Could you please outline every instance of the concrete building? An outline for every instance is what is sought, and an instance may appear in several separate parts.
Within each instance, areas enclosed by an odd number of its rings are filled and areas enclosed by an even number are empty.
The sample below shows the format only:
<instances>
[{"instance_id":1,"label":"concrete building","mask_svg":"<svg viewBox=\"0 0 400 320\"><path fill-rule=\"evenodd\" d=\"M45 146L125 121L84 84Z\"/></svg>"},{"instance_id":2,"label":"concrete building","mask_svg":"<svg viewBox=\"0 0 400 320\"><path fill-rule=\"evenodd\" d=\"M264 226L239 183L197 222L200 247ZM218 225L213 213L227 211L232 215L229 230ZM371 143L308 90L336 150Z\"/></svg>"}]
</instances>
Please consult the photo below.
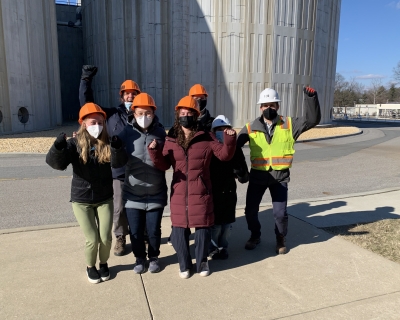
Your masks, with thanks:
<instances>
[{"instance_id":1,"label":"concrete building","mask_svg":"<svg viewBox=\"0 0 400 320\"><path fill-rule=\"evenodd\" d=\"M94 82L95 101L106 108L119 104L118 89L125 79L135 80L144 92L151 94L155 99L158 108L157 112L165 127L173 124L173 108L182 96L187 95L189 88L196 83L202 83L209 93L209 109L212 115L224 114L230 118L236 128L257 117L260 111L256 103L260 92L267 87L274 87L282 95L281 111L283 115L300 116L304 114L302 88L308 84L318 90L322 111L322 123L329 123L333 99L341 0L257 0L158 0L134 1L82 0L84 50L85 62L100 67Z\"/></svg>"},{"instance_id":2,"label":"concrete building","mask_svg":"<svg viewBox=\"0 0 400 320\"><path fill-rule=\"evenodd\" d=\"M0 0L0 133L7 133L39 130L52 127L62 123L59 68L55 6L54 1L44 0Z\"/></svg>"},{"instance_id":3,"label":"concrete building","mask_svg":"<svg viewBox=\"0 0 400 320\"><path fill-rule=\"evenodd\" d=\"M62 105L62 117L64 122L77 119L80 108L79 98L78 93L81 74L81 69L84 62L83 49L83 42L82 29L80 26L74 27L76 26L71 27L71 24L78 24L81 22L77 18L77 12L80 12L81 6L67 5L69 1L65 4L56 4L57 27L60 73L60 81Z\"/></svg>"}]
</instances>

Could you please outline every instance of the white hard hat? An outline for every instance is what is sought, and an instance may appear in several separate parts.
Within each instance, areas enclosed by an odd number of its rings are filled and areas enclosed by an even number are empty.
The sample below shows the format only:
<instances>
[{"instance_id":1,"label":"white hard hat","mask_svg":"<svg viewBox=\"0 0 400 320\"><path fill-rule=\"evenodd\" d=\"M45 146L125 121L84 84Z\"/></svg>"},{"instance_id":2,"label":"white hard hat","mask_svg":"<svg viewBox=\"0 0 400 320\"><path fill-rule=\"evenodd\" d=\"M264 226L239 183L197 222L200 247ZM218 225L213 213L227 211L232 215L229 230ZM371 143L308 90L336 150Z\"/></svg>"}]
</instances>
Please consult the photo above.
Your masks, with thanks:
<instances>
[{"instance_id":1,"label":"white hard hat","mask_svg":"<svg viewBox=\"0 0 400 320\"><path fill-rule=\"evenodd\" d=\"M225 126L227 126L232 127L232 126L228 118L223 115L219 115L213 120L211 128L212 130L218 127Z\"/></svg>"},{"instance_id":2,"label":"white hard hat","mask_svg":"<svg viewBox=\"0 0 400 320\"><path fill-rule=\"evenodd\" d=\"M260 94L259 101L256 103L259 104L274 102L279 102L281 101L278 94L275 90L270 88L265 88Z\"/></svg>"}]
</instances>

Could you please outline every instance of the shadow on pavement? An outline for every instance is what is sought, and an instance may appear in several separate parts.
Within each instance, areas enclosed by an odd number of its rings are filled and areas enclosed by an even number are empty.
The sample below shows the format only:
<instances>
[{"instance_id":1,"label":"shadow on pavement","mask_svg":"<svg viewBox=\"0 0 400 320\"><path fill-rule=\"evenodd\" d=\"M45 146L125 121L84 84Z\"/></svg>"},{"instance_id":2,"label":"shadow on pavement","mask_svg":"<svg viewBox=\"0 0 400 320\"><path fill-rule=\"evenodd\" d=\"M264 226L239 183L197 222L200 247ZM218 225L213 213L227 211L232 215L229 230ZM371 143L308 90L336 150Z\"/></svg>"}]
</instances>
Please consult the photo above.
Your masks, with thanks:
<instances>
[{"instance_id":1,"label":"shadow on pavement","mask_svg":"<svg viewBox=\"0 0 400 320\"><path fill-rule=\"evenodd\" d=\"M372 210L351 211L326 213L326 211L341 207L344 207L348 204L344 201L334 201L327 204L313 205L309 203L299 203L288 207L288 213L293 216L299 219L319 228L365 223L373 222L385 219L400 219L399 215L394 213L395 209L394 207L388 206L378 207Z\"/></svg>"}]
</instances>

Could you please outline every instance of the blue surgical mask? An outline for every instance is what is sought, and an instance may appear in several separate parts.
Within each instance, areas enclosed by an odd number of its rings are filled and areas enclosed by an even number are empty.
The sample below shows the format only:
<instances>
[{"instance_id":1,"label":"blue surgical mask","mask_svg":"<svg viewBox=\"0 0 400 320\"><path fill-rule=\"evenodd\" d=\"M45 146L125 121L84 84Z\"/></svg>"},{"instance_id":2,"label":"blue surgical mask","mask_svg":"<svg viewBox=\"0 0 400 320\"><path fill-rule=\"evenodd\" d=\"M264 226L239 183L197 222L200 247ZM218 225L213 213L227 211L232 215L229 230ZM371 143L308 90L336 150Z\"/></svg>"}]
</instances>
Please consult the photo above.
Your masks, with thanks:
<instances>
[{"instance_id":1,"label":"blue surgical mask","mask_svg":"<svg viewBox=\"0 0 400 320\"><path fill-rule=\"evenodd\" d=\"M223 143L224 139L224 132L222 131L216 131L215 134L217 139L222 143Z\"/></svg>"},{"instance_id":2,"label":"blue surgical mask","mask_svg":"<svg viewBox=\"0 0 400 320\"><path fill-rule=\"evenodd\" d=\"M127 109L129 111L132 105L132 102L124 102L125 106Z\"/></svg>"}]
</instances>

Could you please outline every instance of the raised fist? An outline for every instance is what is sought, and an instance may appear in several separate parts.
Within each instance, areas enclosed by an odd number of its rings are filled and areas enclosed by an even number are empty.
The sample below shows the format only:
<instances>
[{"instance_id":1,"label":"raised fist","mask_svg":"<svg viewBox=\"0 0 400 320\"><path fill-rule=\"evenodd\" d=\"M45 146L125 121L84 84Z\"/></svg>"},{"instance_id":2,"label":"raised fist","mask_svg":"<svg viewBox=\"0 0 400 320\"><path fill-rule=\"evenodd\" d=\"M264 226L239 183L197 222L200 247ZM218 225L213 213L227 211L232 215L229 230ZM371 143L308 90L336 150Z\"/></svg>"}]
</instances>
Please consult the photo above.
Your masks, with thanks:
<instances>
[{"instance_id":1,"label":"raised fist","mask_svg":"<svg viewBox=\"0 0 400 320\"><path fill-rule=\"evenodd\" d=\"M316 90L310 87L305 87L303 90L306 95L310 97L316 96L317 94Z\"/></svg>"},{"instance_id":2,"label":"raised fist","mask_svg":"<svg viewBox=\"0 0 400 320\"><path fill-rule=\"evenodd\" d=\"M57 150L61 150L67 147L66 134L63 132L59 134L59 135L56 139L54 143L54 145Z\"/></svg>"},{"instance_id":3,"label":"raised fist","mask_svg":"<svg viewBox=\"0 0 400 320\"><path fill-rule=\"evenodd\" d=\"M82 73L81 78L83 80L91 80L96 74L98 69L96 66L92 65L83 65L82 69Z\"/></svg>"},{"instance_id":4,"label":"raised fist","mask_svg":"<svg viewBox=\"0 0 400 320\"><path fill-rule=\"evenodd\" d=\"M154 138L153 140L148 146L149 149L156 149L157 145L157 142Z\"/></svg>"}]
</instances>

